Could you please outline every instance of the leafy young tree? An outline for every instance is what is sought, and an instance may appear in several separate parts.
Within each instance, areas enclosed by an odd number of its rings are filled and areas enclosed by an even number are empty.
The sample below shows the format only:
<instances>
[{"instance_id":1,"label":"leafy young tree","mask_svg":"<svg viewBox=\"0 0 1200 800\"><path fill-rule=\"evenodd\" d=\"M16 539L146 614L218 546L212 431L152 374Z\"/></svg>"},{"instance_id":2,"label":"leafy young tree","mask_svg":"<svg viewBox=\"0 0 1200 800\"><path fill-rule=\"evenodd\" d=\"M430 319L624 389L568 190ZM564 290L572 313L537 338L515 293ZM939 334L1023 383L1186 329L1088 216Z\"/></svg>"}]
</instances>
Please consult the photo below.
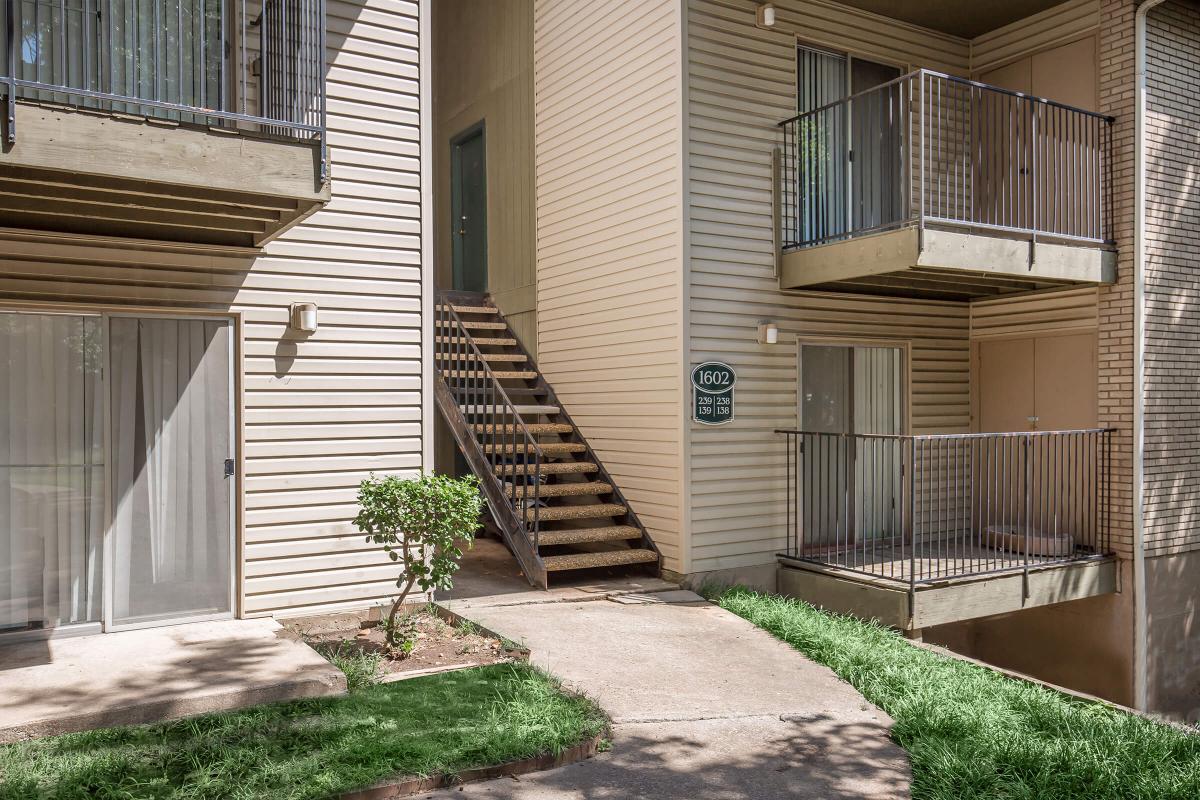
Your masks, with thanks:
<instances>
[{"instance_id":1,"label":"leafy young tree","mask_svg":"<svg viewBox=\"0 0 1200 800\"><path fill-rule=\"evenodd\" d=\"M369 542L381 544L393 562L398 562L402 569L395 585L401 590L390 611L386 625L388 644L398 645L396 619L399 609L416 584L424 592L451 587L453 576L463 555L462 544L471 545L476 531L481 527L479 519L482 507L478 480L474 475L458 479L434 474L423 474L418 478L372 475L360 484L358 495L360 510L354 522Z\"/></svg>"}]
</instances>

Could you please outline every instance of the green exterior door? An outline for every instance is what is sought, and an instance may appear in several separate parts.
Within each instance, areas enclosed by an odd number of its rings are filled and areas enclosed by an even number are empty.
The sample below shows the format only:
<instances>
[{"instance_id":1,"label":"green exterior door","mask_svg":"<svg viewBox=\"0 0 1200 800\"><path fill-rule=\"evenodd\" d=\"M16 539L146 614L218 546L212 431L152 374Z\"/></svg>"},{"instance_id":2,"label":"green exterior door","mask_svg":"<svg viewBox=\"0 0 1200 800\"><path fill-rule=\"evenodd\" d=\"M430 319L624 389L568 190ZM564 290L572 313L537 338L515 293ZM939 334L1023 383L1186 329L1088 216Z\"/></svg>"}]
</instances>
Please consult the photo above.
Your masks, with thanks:
<instances>
[{"instance_id":1,"label":"green exterior door","mask_svg":"<svg viewBox=\"0 0 1200 800\"><path fill-rule=\"evenodd\" d=\"M451 191L453 278L453 288L460 291L483 292L487 291L487 243L485 141L483 127L478 127L452 140Z\"/></svg>"}]
</instances>

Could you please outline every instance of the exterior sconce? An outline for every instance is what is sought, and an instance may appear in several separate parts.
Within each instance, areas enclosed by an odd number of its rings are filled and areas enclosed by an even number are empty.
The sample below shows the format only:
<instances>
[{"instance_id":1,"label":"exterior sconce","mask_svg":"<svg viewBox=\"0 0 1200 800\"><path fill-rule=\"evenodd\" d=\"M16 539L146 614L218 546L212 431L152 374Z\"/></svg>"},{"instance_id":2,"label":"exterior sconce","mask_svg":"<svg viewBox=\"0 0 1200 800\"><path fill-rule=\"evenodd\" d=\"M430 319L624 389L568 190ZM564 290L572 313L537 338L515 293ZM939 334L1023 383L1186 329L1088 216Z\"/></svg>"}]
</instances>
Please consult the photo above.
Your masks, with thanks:
<instances>
[{"instance_id":1,"label":"exterior sconce","mask_svg":"<svg viewBox=\"0 0 1200 800\"><path fill-rule=\"evenodd\" d=\"M770 322L765 322L758 325L758 331L757 340L759 344L773 345L778 343L779 331L777 324Z\"/></svg>"},{"instance_id":2,"label":"exterior sconce","mask_svg":"<svg viewBox=\"0 0 1200 800\"><path fill-rule=\"evenodd\" d=\"M290 307L290 327L298 331L306 333L314 333L318 328L317 316L318 308L315 303L293 303Z\"/></svg>"},{"instance_id":3,"label":"exterior sconce","mask_svg":"<svg viewBox=\"0 0 1200 800\"><path fill-rule=\"evenodd\" d=\"M773 28L776 23L776 10L773 4L769 3L765 3L757 6L756 13L756 23L758 27L765 28Z\"/></svg>"}]
</instances>

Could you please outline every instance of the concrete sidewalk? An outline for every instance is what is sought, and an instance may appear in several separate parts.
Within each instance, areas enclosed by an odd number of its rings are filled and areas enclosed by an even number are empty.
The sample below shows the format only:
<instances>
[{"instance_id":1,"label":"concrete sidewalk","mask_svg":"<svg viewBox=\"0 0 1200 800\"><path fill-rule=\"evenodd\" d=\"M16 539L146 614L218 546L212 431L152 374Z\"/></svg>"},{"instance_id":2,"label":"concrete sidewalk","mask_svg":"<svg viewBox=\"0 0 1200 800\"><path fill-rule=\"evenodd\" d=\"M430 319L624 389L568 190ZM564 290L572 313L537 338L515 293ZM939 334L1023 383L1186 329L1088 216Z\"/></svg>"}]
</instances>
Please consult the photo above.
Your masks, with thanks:
<instances>
[{"instance_id":1,"label":"concrete sidewalk","mask_svg":"<svg viewBox=\"0 0 1200 800\"><path fill-rule=\"evenodd\" d=\"M580 598L578 590L559 590L520 603L520 591L476 597L447 604L457 612L530 647L534 662L560 677L571 688L593 697L614 719L613 750L583 763L516 779L503 779L423 796L433 798L511 798L523 800L713 800L797 798L908 798L910 776L906 754L887 738L890 719L833 674L754 626L687 591L629 594L616 590Z\"/></svg>"}]
</instances>

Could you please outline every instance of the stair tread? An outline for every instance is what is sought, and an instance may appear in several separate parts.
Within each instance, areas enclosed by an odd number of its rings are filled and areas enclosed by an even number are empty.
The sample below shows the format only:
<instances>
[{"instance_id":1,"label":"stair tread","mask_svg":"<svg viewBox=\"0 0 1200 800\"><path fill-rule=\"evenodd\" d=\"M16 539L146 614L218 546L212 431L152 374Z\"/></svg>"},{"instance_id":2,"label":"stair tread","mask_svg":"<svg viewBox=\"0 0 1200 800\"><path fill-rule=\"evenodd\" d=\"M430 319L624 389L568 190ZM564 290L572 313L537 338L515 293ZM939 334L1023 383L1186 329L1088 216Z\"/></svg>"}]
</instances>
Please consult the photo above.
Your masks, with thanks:
<instances>
[{"instance_id":1,"label":"stair tread","mask_svg":"<svg viewBox=\"0 0 1200 800\"><path fill-rule=\"evenodd\" d=\"M537 377L537 372L531 371L497 370L491 370L491 375L499 379L510 378L514 378L533 379ZM470 370L452 369L443 371L443 374L452 377L486 377L487 373L481 370Z\"/></svg>"},{"instance_id":2,"label":"stair tread","mask_svg":"<svg viewBox=\"0 0 1200 800\"><path fill-rule=\"evenodd\" d=\"M476 320L463 320L461 323L462 327L471 330L507 330L507 324L503 322L486 321ZM442 327L457 327L459 324L451 320L438 320L437 324Z\"/></svg>"},{"instance_id":3,"label":"stair tread","mask_svg":"<svg viewBox=\"0 0 1200 800\"><path fill-rule=\"evenodd\" d=\"M654 551L646 549L623 549L617 550L550 556L543 556L543 565L547 571L556 571L656 562L659 556Z\"/></svg>"},{"instance_id":4,"label":"stair tread","mask_svg":"<svg viewBox=\"0 0 1200 800\"><path fill-rule=\"evenodd\" d=\"M590 527L572 528L560 530L541 530L538 536L539 546L546 546L628 540L641 538L641 532L638 528L631 526L603 526L601 527Z\"/></svg>"},{"instance_id":5,"label":"stair tread","mask_svg":"<svg viewBox=\"0 0 1200 800\"><path fill-rule=\"evenodd\" d=\"M497 353L481 353L483 360L490 362L524 362L528 360L527 356L523 354ZM443 354L442 358L455 361L474 360L477 356L473 353L453 353L451 354Z\"/></svg>"},{"instance_id":6,"label":"stair tread","mask_svg":"<svg viewBox=\"0 0 1200 800\"><path fill-rule=\"evenodd\" d=\"M544 463L540 465L540 475L575 474L581 474L597 472L599 467L593 462L566 461L562 462ZM508 464L506 465L498 465L493 468L495 474L503 476L531 476L535 475L536 466L532 464Z\"/></svg>"},{"instance_id":7,"label":"stair tread","mask_svg":"<svg viewBox=\"0 0 1200 800\"><path fill-rule=\"evenodd\" d=\"M518 343L516 339L509 338L487 337L480 337L472 336L468 337L444 335L438 335L435 340L440 343L465 343L469 341L474 343L479 346L516 346Z\"/></svg>"},{"instance_id":8,"label":"stair tread","mask_svg":"<svg viewBox=\"0 0 1200 800\"><path fill-rule=\"evenodd\" d=\"M553 405L521 404L515 404L514 407L517 413L523 417L525 416L548 415L558 414L560 410L558 406ZM460 410L465 414L482 414L491 413L493 407L473 405L475 406L460 406Z\"/></svg>"},{"instance_id":9,"label":"stair tread","mask_svg":"<svg viewBox=\"0 0 1200 800\"><path fill-rule=\"evenodd\" d=\"M524 515L527 520L533 520L537 510L537 518L542 522L565 520L619 516L627 513L627 509L624 505L612 503L595 503L560 506L547 506L536 509L532 508L525 509Z\"/></svg>"},{"instance_id":10,"label":"stair tread","mask_svg":"<svg viewBox=\"0 0 1200 800\"><path fill-rule=\"evenodd\" d=\"M538 447L546 454L585 452L586 448L585 444L572 442L550 442L546 443L538 443ZM485 453L531 453L535 451L532 445L521 443L516 444L489 444L482 446Z\"/></svg>"},{"instance_id":11,"label":"stair tread","mask_svg":"<svg viewBox=\"0 0 1200 800\"><path fill-rule=\"evenodd\" d=\"M565 434L572 433L574 429L573 425L562 423L525 423L524 429L533 434ZM521 428L513 424L479 423L472 426L476 433L487 433L514 434Z\"/></svg>"},{"instance_id":12,"label":"stair tread","mask_svg":"<svg viewBox=\"0 0 1200 800\"><path fill-rule=\"evenodd\" d=\"M470 314L485 314L494 315L499 313L499 309L493 306L479 306L459 305L455 304L448 307L443 303L439 308L444 311L448 308L452 309L456 313L461 314L465 313Z\"/></svg>"},{"instance_id":13,"label":"stair tread","mask_svg":"<svg viewBox=\"0 0 1200 800\"><path fill-rule=\"evenodd\" d=\"M613 491L612 485L604 482L596 481L592 482L583 482L552 484L541 485L537 491L538 496L543 498L573 496L585 496L607 494ZM514 484L510 482L505 482L505 489L511 496L514 491L519 498L525 484Z\"/></svg>"}]
</instances>

